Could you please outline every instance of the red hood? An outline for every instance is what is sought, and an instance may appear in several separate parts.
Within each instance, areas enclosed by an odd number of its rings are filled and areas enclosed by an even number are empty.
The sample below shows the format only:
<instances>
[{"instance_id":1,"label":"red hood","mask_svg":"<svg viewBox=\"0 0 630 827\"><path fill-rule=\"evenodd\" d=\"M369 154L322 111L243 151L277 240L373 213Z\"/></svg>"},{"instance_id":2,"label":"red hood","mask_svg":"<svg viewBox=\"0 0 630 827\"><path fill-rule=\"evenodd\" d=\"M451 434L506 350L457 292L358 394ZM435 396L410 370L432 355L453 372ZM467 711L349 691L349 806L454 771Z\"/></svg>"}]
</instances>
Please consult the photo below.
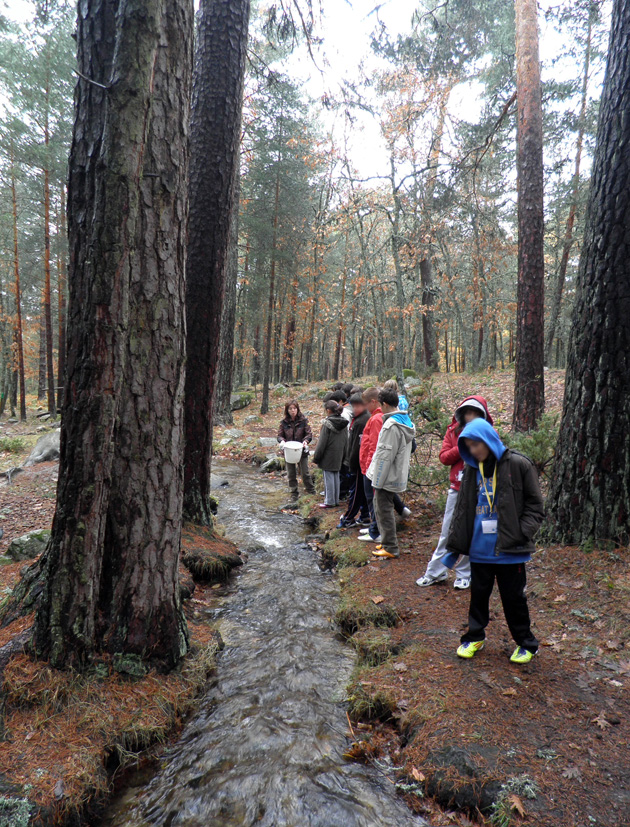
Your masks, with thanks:
<instances>
[{"instance_id":1,"label":"red hood","mask_svg":"<svg viewBox=\"0 0 630 827\"><path fill-rule=\"evenodd\" d=\"M464 406L468 400L474 400L482 405L486 413L486 421L491 425L493 425L493 419L489 412L487 402L485 398L479 395L472 395L467 397L457 406L456 410ZM459 425L455 415L453 415L451 425Z\"/></svg>"}]
</instances>

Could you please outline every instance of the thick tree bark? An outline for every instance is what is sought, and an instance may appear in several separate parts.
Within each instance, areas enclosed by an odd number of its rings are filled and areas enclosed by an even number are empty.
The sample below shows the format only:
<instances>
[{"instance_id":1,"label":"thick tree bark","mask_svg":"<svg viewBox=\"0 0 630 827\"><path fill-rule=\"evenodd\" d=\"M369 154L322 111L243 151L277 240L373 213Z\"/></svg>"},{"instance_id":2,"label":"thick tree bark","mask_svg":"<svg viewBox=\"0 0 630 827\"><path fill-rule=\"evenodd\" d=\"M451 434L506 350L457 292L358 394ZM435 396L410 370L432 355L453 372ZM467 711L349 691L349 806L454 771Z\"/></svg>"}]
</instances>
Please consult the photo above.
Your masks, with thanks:
<instances>
[{"instance_id":1,"label":"thick tree bark","mask_svg":"<svg viewBox=\"0 0 630 827\"><path fill-rule=\"evenodd\" d=\"M48 167L48 161L46 158L44 172L44 184L43 188L44 194L44 306L46 353L46 370L48 411L52 416L56 416L56 406L53 351L52 305L51 296L50 236L50 175ZM44 132L45 146L47 151L49 143L48 112L46 109L46 119ZM45 94L48 99L48 87Z\"/></svg>"},{"instance_id":2,"label":"thick tree bark","mask_svg":"<svg viewBox=\"0 0 630 827\"><path fill-rule=\"evenodd\" d=\"M238 274L238 236L239 214L238 204L240 188L237 184L230 235L224 301L222 310L220 343L217 364L217 381L215 390L214 411L214 424L233 424L233 419L231 404L231 397L233 384L235 327L236 321L236 301Z\"/></svg>"},{"instance_id":3,"label":"thick tree bark","mask_svg":"<svg viewBox=\"0 0 630 827\"><path fill-rule=\"evenodd\" d=\"M63 389L65 381L66 337L66 249L67 243L65 187L62 186L60 204L60 248L58 252L58 352L57 408L61 411L63 402Z\"/></svg>"},{"instance_id":4,"label":"thick tree bark","mask_svg":"<svg viewBox=\"0 0 630 827\"><path fill-rule=\"evenodd\" d=\"M189 520L211 526L210 481L212 446L213 399L217 368L221 319L232 217L234 207L239 156L241 115L250 0L202 0L199 14L191 128L190 207L186 297L187 349L190 356L187 365L185 393L185 473L184 510Z\"/></svg>"},{"instance_id":5,"label":"thick tree bark","mask_svg":"<svg viewBox=\"0 0 630 827\"><path fill-rule=\"evenodd\" d=\"M107 0L98 7L80 6L77 39L80 76L75 93L76 116L70 163L68 216L70 247L67 366L63 410L59 485L51 541L42 560L43 590L35 622L36 651L49 656L54 665L83 665L100 651L140 655L172 666L186 649L185 623L179 603L177 570L181 521L181 418L185 208L186 142L193 9L187 1Z\"/></svg>"},{"instance_id":6,"label":"thick tree bark","mask_svg":"<svg viewBox=\"0 0 630 827\"><path fill-rule=\"evenodd\" d=\"M588 539L627 542L630 531L630 325L630 201L627 196L630 185L630 4L626 0L614 0L608 60L601 102L596 147L586 220L586 229L577 282L567 369L564 406L548 508L552 533L559 540L577 543Z\"/></svg>"},{"instance_id":7,"label":"thick tree bark","mask_svg":"<svg viewBox=\"0 0 630 827\"><path fill-rule=\"evenodd\" d=\"M517 328L517 342L513 428L520 431L527 431L535 428L544 409L544 294L542 109L536 0L516 0L516 65L518 110L517 133L518 243Z\"/></svg>"}]
</instances>

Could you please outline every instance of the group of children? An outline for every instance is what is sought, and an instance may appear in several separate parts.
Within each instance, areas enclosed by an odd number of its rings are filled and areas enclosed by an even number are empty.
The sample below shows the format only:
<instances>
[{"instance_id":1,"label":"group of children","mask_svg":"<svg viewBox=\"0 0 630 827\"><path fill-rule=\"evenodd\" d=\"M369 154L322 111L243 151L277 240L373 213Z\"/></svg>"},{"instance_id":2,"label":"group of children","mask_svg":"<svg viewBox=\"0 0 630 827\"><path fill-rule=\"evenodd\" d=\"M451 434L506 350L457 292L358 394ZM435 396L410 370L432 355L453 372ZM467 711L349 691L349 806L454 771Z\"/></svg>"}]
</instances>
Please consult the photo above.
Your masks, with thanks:
<instances>
[{"instance_id":1,"label":"group of children","mask_svg":"<svg viewBox=\"0 0 630 827\"><path fill-rule=\"evenodd\" d=\"M497 433L485 399L480 396L469 396L457 408L445 435L439 458L450 470L450 484L439 542L423 576L416 581L419 586L430 586L448 580L448 569L455 569L454 589L470 589L468 626L456 654L469 660L484 646L485 632L489 622L489 601L496 580L509 630L517 645L510 660L521 664L529 662L538 650L538 642L532 632L526 594L525 564L535 549L534 537L545 515L536 468L526 456L505 447ZM393 379L380 388L363 389L341 383L323 398L326 414L313 460L324 472L325 498L321 508L336 508L347 490L347 508L337 528L360 527L359 540L375 543L374 558L398 558L400 554L396 530L396 515L411 516L399 496L406 491L411 454L415 443L415 428L407 412L409 404ZM308 446L312 439L311 429L295 401L288 402L278 435L280 444L292 437L303 442L304 453L299 466L306 490L315 493L308 469ZM296 464L288 472L291 495L297 500Z\"/></svg>"}]
</instances>

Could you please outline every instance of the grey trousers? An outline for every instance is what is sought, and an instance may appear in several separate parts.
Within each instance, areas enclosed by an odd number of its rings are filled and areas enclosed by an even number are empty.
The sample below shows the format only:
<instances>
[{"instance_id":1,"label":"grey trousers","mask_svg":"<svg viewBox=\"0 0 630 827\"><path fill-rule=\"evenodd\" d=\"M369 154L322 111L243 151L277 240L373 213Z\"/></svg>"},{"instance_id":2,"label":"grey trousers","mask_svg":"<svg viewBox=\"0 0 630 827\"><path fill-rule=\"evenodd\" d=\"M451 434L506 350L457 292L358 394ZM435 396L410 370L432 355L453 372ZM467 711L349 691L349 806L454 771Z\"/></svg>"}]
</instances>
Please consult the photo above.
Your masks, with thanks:
<instances>
[{"instance_id":1,"label":"grey trousers","mask_svg":"<svg viewBox=\"0 0 630 827\"><path fill-rule=\"evenodd\" d=\"M385 550L397 556L399 555L399 549L397 537L394 501L396 493L382 489L374 488L374 506L375 514L381 538L381 543Z\"/></svg>"},{"instance_id":2,"label":"grey trousers","mask_svg":"<svg viewBox=\"0 0 630 827\"><path fill-rule=\"evenodd\" d=\"M299 468L302 481L307 492L311 494L315 493L313 482L308 467L308 454L303 454L299 464L294 464L286 463L286 469L290 494L293 499L297 499L298 493L297 470Z\"/></svg>"},{"instance_id":3,"label":"grey trousers","mask_svg":"<svg viewBox=\"0 0 630 827\"><path fill-rule=\"evenodd\" d=\"M339 504L340 480L340 476L339 472L328 471L324 470L323 473L324 478L325 500L325 505L335 506Z\"/></svg>"},{"instance_id":4,"label":"grey trousers","mask_svg":"<svg viewBox=\"0 0 630 827\"><path fill-rule=\"evenodd\" d=\"M449 529L453 514L458 493L452 489L449 489L441 531L441 535L436 549L426 569L425 576L436 579L449 570L441 563L442 559L448 552L446 545ZM470 558L466 555L461 555L455 566L456 577L470 580L471 576Z\"/></svg>"}]
</instances>

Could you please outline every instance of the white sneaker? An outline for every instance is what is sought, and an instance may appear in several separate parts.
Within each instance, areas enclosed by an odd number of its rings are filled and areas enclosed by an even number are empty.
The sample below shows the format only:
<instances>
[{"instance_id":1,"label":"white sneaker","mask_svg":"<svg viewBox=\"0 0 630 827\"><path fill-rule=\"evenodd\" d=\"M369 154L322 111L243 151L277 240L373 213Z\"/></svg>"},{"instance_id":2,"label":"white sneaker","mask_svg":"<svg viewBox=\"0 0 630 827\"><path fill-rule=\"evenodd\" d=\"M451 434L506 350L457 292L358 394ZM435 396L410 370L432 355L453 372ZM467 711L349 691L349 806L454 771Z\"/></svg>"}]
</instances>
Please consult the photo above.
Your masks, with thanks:
<instances>
[{"instance_id":1,"label":"white sneaker","mask_svg":"<svg viewBox=\"0 0 630 827\"><path fill-rule=\"evenodd\" d=\"M453 587L455 589L459 589L464 590L470 588L470 580L467 578L459 577L454 580Z\"/></svg>"},{"instance_id":2,"label":"white sneaker","mask_svg":"<svg viewBox=\"0 0 630 827\"><path fill-rule=\"evenodd\" d=\"M362 534L364 535L360 535L357 539L363 541L378 543L381 543L381 538L380 534L377 538L373 538L368 534Z\"/></svg>"},{"instance_id":3,"label":"white sneaker","mask_svg":"<svg viewBox=\"0 0 630 827\"><path fill-rule=\"evenodd\" d=\"M403 518L407 518L411 516L411 512L409 508L408 507L404 507L402 511L401 515Z\"/></svg>"},{"instance_id":4,"label":"white sneaker","mask_svg":"<svg viewBox=\"0 0 630 827\"><path fill-rule=\"evenodd\" d=\"M359 535L368 534L369 532L369 528L361 528L359 531Z\"/></svg>"},{"instance_id":5,"label":"white sneaker","mask_svg":"<svg viewBox=\"0 0 630 827\"><path fill-rule=\"evenodd\" d=\"M425 575L420 578L416 580L416 584L421 587L434 585L444 581L448 579L448 575L446 572L441 575L435 578Z\"/></svg>"}]
</instances>

